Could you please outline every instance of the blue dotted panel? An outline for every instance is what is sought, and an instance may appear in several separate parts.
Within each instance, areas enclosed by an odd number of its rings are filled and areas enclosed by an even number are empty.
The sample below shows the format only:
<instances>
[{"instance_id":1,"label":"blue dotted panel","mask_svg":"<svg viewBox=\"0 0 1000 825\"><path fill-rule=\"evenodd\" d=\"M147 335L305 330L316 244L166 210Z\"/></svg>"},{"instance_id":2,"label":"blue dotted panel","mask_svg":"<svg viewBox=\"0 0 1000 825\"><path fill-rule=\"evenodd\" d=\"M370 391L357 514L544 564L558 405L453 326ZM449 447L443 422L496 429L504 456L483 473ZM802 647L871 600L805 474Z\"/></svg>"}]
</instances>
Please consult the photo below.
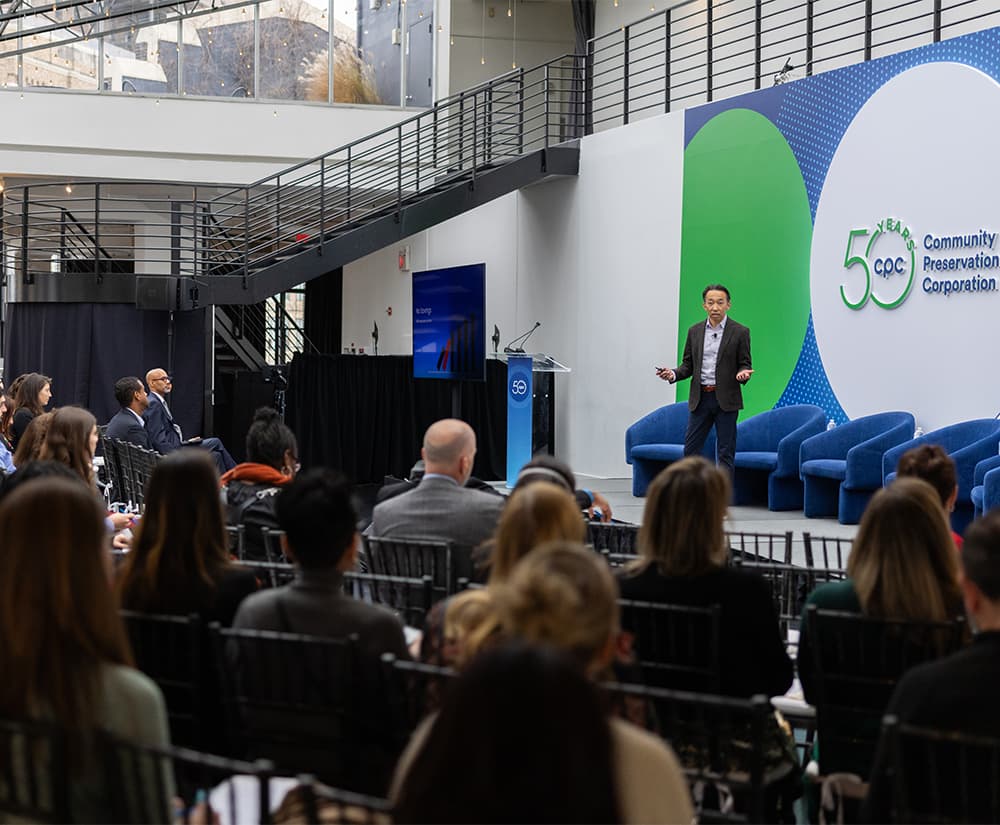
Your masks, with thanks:
<instances>
[{"instance_id":1,"label":"blue dotted panel","mask_svg":"<svg viewBox=\"0 0 1000 825\"><path fill-rule=\"evenodd\" d=\"M802 172L814 222L818 202L829 167L839 143L857 113L873 93L894 76L916 66L932 62L955 62L970 65L996 79L1000 79L1000 28L981 32L833 71L787 85L776 125L788 141ZM810 316L801 354L787 386L776 406L813 402L824 408L830 418L842 424L848 418L833 392L823 366Z\"/></svg>"}]
</instances>

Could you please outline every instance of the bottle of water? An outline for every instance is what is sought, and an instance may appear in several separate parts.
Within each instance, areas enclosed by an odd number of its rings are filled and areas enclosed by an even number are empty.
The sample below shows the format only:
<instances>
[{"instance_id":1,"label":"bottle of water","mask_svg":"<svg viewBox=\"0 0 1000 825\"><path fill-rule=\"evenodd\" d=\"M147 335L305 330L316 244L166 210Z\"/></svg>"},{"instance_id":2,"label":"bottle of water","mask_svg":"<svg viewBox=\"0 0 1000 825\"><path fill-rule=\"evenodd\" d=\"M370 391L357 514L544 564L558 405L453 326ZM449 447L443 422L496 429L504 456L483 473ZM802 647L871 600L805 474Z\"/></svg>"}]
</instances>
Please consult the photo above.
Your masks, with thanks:
<instances>
[{"instance_id":1,"label":"bottle of water","mask_svg":"<svg viewBox=\"0 0 1000 825\"><path fill-rule=\"evenodd\" d=\"M828 422L826 429L828 431L833 430L836 426L836 422L831 418Z\"/></svg>"},{"instance_id":2,"label":"bottle of water","mask_svg":"<svg viewBox=\"0 0 1000 825\"><path fill-rule=\"evenodd\" d=\"M923 427L917 426L914 432L914 438L918 438L922 436L924 433Z\"/></svg>"}]
</instances>

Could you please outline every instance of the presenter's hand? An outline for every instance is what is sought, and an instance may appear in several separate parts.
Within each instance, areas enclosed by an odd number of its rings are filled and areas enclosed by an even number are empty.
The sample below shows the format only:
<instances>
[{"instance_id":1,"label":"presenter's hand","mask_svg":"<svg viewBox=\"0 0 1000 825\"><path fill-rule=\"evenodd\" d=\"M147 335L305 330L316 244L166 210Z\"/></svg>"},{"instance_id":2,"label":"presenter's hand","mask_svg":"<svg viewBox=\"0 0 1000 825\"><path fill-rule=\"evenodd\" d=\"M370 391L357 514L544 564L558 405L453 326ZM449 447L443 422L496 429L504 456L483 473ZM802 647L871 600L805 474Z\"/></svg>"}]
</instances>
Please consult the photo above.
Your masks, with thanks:
<instances>
[{"instance_id":1,"label":"presenter's hand","mask_svg":"<svg viewBox=\"0 0 1000 825\"><path fill-rule=\"evenodd\" d=\"M736 374L736 380L740 383L746 383L750 378L754 371L751 369L743 369Z\"/></svg>"},{"instance_id":2,"label":"presenter's hand","mask_svg":"<svg viewBox=\"0 0 1000 825\"><path fill-rule=\"evenodd\" d=\"M675 380L675 374L673 370L665 367L656 367L656 374L663 380L673 383Z\"/></svg>"}]
</instances>

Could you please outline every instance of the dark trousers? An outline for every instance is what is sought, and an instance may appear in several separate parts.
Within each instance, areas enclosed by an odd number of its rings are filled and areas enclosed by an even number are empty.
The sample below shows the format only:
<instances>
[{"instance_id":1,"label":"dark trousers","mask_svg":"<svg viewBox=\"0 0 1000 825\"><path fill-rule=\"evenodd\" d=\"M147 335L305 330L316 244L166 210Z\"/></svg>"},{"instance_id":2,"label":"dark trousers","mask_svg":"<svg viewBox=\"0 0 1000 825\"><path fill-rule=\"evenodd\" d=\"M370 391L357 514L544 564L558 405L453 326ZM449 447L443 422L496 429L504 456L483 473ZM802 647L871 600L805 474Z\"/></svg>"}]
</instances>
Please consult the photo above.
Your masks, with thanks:
<instances>
[{"instance_id":1,"label":"dark trousers","mask_svg":"<svg viewBox=\"0 0 1000 825\"><path fill-rule=\"evenodd\" d=\"M714 424L716 431L718 464L723 467L733 478L738 411L725 411L720 408L715 392L702 391L699 403L695 410L690 411L684 445L684 456L699 455Z\"/></svg>"},{"instance_id":2,"label":"dark trousers","mask_svg":"<svg viewBox=\"0 0 1000 825\"><path fill-rule=\"evenodd\" d=\"M220 439L213 437L206 437L192 446L208 451L215 462L220 475L235 467L236 463L223 444Z\"/></svg>"}]
</instances>

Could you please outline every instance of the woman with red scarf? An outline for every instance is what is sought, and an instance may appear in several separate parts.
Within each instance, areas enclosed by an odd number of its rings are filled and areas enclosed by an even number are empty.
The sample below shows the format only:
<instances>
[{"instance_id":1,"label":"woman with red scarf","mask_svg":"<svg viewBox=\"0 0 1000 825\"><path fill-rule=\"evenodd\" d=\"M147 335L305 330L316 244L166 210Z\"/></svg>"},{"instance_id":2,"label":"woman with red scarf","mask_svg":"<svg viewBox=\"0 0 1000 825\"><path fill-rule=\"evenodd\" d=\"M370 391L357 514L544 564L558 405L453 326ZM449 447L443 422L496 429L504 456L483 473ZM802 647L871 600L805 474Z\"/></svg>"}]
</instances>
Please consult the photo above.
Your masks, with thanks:
<instances>
[{"instance_id":1,"label":"woman with red scarf","mask_svg":"<svg viewBox=\"0 0 1000 825\"><path fill-rule=\"evenodd\" d=\"M281 487L291 481L299 469L297 443L294 435L274 409L265 407L257 410L246 437L246 455L248 460L225 473L221 479L228 524L233 526L243 524L245 529L244 535L246 559L257 561L278 561L268 557L261 528L279 529L274 510L275 498Z\"/></svg>"}]
</instances>

